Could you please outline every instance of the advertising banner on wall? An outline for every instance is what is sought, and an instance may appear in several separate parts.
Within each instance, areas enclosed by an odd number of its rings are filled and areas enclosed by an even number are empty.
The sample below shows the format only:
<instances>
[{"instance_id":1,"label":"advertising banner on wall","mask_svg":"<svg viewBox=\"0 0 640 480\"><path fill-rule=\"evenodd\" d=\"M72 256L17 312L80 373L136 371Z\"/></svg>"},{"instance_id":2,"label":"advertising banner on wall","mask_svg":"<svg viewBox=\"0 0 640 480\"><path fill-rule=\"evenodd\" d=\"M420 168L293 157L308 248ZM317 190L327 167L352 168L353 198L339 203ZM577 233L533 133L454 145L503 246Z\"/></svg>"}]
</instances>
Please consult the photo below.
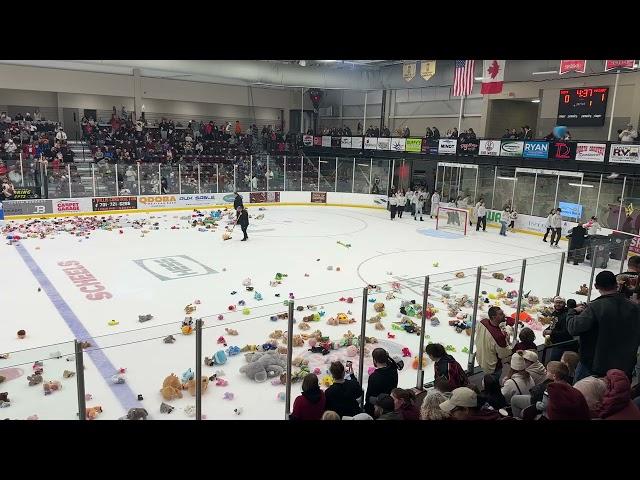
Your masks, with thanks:
<instances>
[{"instance_id":1,"label":"advertising banner on wall","mask_svg":"<svg viewBox=\"0 0 640 480\"><path fill-rule=\"evenodd\" d=\"M579 161L585 161L604 162L606 148L606 144L602 143L577 143L575 159Z\"/></svg>"},{"instance_id":2,"label":"advertising banner on wall","mask_svg":"<svg viewBox=\"0 0 640 480\"><path fill-rule=\"evenodd\" d=\"M407 138L406 140L405 147L405 151L408 152L421 152L422 144L422 139L420 138Z\"/></svg>"},{"instance_id":3,"label":"advertising banner on wall","mask_svg":"<svg viewBox=\"0 0 640 480\"><path fill-rule=\"evenodd\" d=\"M358 136L356 137L352 137L351 148L356 149L362 149L363 145L363 137Z\"/></svg>"},{"instance_id":4,"label":"advertising banner on wall","mask_svg":"<svg viewBox=\"0 0 640 480\"><path fill-rule=\"evenodd\" d=\"M364 149L369 150L376 150L378 147L378 138L374 137L365 137L364 142Z\"/></svg>"},{"instance_id":5,"label":"advertising banner on wall","mask_svg":"<svg viewBox=\"0 0 640 480\"><path fill-rule=\"evenodd\" d=\"M438 148L438 154L456 154L457 148L457 139L439 139Z\"/></svg>"},{"instance_id":6,"label":"advertising banner on wall","mask_svg":"<svg viewBox=\"0 0 640 480\"><path fill-rule=\"evenodd\" d=\"M178 204L177 195L158 195L156 196L139 196L138 199L139 208L142 209L167 208L176 207Z\"/></svg>"},{"instance_id":7,"label":"advertising banner on wall","mask_svg":"<svg viewBox=\"0 0 640 480\"><path fill-rule=\"evenodd\" d=\"M438 154L439 146L439 140L435 139L425 139L422 143L422 152L428 154L432 155L436 155Z\"/></svg>"},{"instance_id":8,"label":"advertising banner on wall","mask_svg":"<svg viewBox=\"0 0 640 480\"><path fill-rule=\"evenodd\" d=\"M280 202L280 192L250 192L250 203L276 203Z\"/></svg>"},{"instance_id":9,"label":"advertising banner on wall","mask_svg":"<svg viewBox=\"0 0 640 480\"><path fill-rule=\"evenodd\" d=\"M327 193L325 192L310 192L311 194L311 200L310 198L311 203L327 203Z\"/></svg>"},{"instance_id":10,"label":"advertising banner on wall","mask_svg":"<svg viewBox=\"0 0 640 480\"><path fill-rule=\"evenodd\" d=\"M51 200L43 200L39 199L37 200L27 200L15 201L11 200L3 202L4 215L8 217L14 215L32 215L52 213L52 209Z\"/></svg>"},{"instance_id":11,"label":"advertising banner on wall","mask_svg":"<svg viewBox=\"0 0 640 480\"><path fill-rule=\"evenodd\" d=\"M176 195L178 206L194 206L211 205L232 204L235 199L235 195L232 193L210 193L206 194L188 194Z\"/></svg>"},{"instance_id":12,"label":"advertising banner on wall","mask_svg":"<svg viewBox=\"0 0 640 480\"><path fill-rule=\"evenodd\" d=\"M352 137L341 137L341 148L352 148Z\"/></svg>"},{"instance_id":13,"label":"advertising banner on wall","mask_svg":"<svg viewBox=\"0 0 640 480\"><path fill-rule=\"evenodd\" d=\"M133 196L118 196L116 197L104 197L92 198L92 207L93 211L97 212L115 210L133 210L137 209L137 197Z\"/></svg>"},{"instance_id":14,"label":"advertising banner on wall","mask_svg":"<svg viewBox=\"0 0 640 480\"><path fill-rule=\"evenodd\" d=\"M406 143L406 139L404 138L391 138L390 150L398 152L403 152L405 151Z\"/></svg>"},{"instance_id":15,"label":"advertising banner on wall","mask_svg":"<svg viewBox=\"0 0 640 480\"><path fill-rule=\"evenodd\" d=\"M324 136L322 137L321 146L324 147L331 147L332 145L332 137L328 136Z\"/></svg>"},{"instance_id":16,"label":"advertising banner on wall","mask_svg":"<svg viewBox=\"0 0 640 480\"><path fill-rule=\"evenodd\" d=\"M59 199L51 200L52 204L52 213L73 213L88 212L92 211L92 203L90 198L77 198L73 199Z\"/></svg>"},{"instance_id":17,"label":"advertising banner on wall","mask_svg":"<svg viewBox=\"0 0 640 480\"><path fill-rule=\"evenodd\" d=\"M334 148L340 148L341 146L341 137L331 137L331 147Z\"/></svg>"},{"instance_id":18,"label":"advertising banner on wall","mask_svg":"<svg viewBox=\"0 0 640 480\"><path fill-rule=\"evenodd\" d=\"M488 156L498 156L500 152L500 148L501 140L481 140L479 146L479 155Z\"/></svg>"},{"instance_id":19,"label":"advertising banner on wall","mask_svg":"<svg viewBox=\"0 0 640 480\"><path fill-rule=\"evenodd\" d=\"M314 146L322 146L322 137L318 136L314 136L313 143Z\"/></svg>"},{"instance_id":20,"label":"advertising banner on wall","mask_svg":"<svg viewBox=\"0 0 640 480\"><path fill-rule=\"evenodd\" d=\"M378 138L378 143L377 141L378 149L379 150L388 150L390 149L391 139L389 138Z\"/></svg>"},{"instance_id":21,"label":"advertising banner on wall","mask_svg":"<svg viewBox=\"0 0 640 480\"><path fill-rule=\"evenodd\" d=\"M523 141L504 140L500 142L500 156L504 156L521 157L523 153L524 143Z\"/></svg>"},{"instance_id":22,"label":"advertising banner on wall","mask_svg":"<svg viewBox=\"0 0 640 480\"><path fill-rule=\"evenodd\" d=\"M562 141L553 142L550 146L550 151L549 158L560 160L572 160L575 158L576 146L576 142Z\"/></svg>"},{"instance_id":23,"label":"advertising banner on wall","mask_svg":"<svg viewBox=\"0 0 640 480\"><path fill-rule=\"evenodd\" d=\"M311 135L303 135L303 144L306 148L307 147L313 146L313 136Z\"/></svg>"},{"instance_id":24,"label":"advertising banner on wall","mask_svg":"<svg viewBox=\"0 0 640 480\"><path fill-rule=\"evenodd\" d=\"M526 158L536 158L547 159L549 152L549 142L543 141L525 141L524 143L523 156Z\"/></svg>"},{"instance_id":25,"label":"advertising banner on wall","mask_svg":"<svg viewBox=\"0 0 640 480\"><path fill-rule=\"evenodd\" d=\"M458 155L477 155L479 151L479 140L475 139L468 139L464 138L459 140L458 145Z\"/></svg>"},{"instance_id":26,"label":"advertising banner on wall","mask_svg":"<svg viewBox=\"0 0 640 480\"><path fill-rule=\"evenodd\" d=\"M37 190L33 187L17 187L14 189L15 193L12 200L35 199L40 198L39 189Z\"/></svg>"},{"instance_id":27,"label":"advertising banner on wall","mask_svg":"<svg viewBox=\"0 0 640 480\"><path fill-rule=\"evenodd\" d=\"M623 163L636 164L640 163L638 154L639 152L640 146L636 145L624 144L612 144L610 148L609 159L609 163Z\"/></svg>"}]
</instances>

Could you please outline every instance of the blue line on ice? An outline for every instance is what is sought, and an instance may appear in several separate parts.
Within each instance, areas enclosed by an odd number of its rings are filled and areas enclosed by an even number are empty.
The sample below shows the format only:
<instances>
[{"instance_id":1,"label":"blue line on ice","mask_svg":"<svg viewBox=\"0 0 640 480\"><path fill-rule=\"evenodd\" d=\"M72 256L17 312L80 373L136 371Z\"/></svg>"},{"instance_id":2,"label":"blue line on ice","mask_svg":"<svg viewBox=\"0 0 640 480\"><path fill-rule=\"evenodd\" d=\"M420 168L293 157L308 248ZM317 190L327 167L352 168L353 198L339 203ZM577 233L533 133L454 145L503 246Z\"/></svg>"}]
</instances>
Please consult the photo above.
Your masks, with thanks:
<instances>
[{"instance_id":1,"label":"blue line on ice","mask_svg":"<svg viewBox=\"0 0 640 480\"><path fill-rule=\"evenodd\" d=\"M125 411L133 407L140 406L136 396L127 384L113 384L111 378L118 370L107 357L103 350L99 349L95 341L74 312L26 249L20 244L16 244L15 247L28 268L37 280L48 297L73 334L75 339L89 341L95 346L86 352L96 366L100 374L111 389Z\"/></svg>"}]
</instances>

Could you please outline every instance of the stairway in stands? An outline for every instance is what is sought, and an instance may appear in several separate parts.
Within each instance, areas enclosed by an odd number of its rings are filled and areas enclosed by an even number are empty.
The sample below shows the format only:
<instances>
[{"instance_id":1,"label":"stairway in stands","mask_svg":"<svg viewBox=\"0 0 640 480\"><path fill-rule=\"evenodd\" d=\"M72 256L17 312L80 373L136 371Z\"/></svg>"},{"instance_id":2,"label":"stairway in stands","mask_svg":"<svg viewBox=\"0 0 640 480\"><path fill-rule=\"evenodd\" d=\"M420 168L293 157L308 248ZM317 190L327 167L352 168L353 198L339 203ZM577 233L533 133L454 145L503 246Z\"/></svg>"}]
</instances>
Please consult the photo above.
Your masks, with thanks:
<instances>
[{"instance_id":1,"label":"stairway in stands","mask_svg":"<svg viewBox=\"0 0 640 480\"><path fill-rule=\"evenodd\" d=\"M87 143L83 141L77 141L71 140L67 142L70 149L74 155L74 162L79 163L90 162L94 161L91 155L91 151Z\"/></svg>"}]
</instances>

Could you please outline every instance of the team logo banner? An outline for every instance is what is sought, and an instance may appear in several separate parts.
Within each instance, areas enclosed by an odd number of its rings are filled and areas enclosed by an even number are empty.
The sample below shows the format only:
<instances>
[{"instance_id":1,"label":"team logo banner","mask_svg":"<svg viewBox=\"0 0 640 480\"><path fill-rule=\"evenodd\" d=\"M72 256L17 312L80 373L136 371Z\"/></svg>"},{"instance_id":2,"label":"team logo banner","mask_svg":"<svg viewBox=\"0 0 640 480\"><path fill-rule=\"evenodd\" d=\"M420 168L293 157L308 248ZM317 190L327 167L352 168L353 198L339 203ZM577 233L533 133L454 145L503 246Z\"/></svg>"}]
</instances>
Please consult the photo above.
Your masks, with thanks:
<instances>
[{"instance_id":1,"label":"team logo banner","mask_svg":"<svg viewBox=\"0 0 640 480\"><path fill-rule=\"evenodd\" d=\"M500 150L501 140L481 140L479 146L479 155L488 156L497 156L500 154Z\"/></svg>"},{"instance_id":2,"label":"team logo banner","mask_svg":"<svg viewBox=\"0 0 640 480\"><path fill-rule=\"evenodd\" d=\"M571 72L585 73L586 69L586 60L561 60L560 65L559 73L560 75Z\"/></svg>"},{"instance_id":3,"label":"team logo banner","mask_svg":"<svg viewBox=\"0 0 640 480\"><path fill-rule=\"evenodd\" d=\"M576 142L559 141L552 143L550 150L550 158L561 160L572 160L575 158L576 146Z\"/></svg>"},{"instance_id":4,"label":"team logo banner","mask_svg":"<svg viewBox=\"0 0 640 480\"><path fill-rule=\"evenodd\" d=\"M585 161L604 162L606 148L606 144L602 143L578 143L577 145L575 159L579 161Z\"/></svg>"},{"instance_id":5,"label":"team logo banner","mask_svg":"<svg viewBox=\"0 0 640 480\"><path fill-rule=\"evenodd\" d=\"M313 140L314 147L315 146L322 146L322 137L318 136L315 136Z\"/></svg>"},{"instance_id":6,"label":"team logo banner","mask_svg":"<svg viewBox=\"0 0 640 480\"><path fill-rule=\"evenodd\" d=\"M627 69L634 69L635 60L605 60L605 72L610 70Z\"/></svg>"},{"instance_id":7,"label":"team logo banner","mask_svg":"<svg viewBox=\"0 0 640 480\"><path fill-rule=\"evenodd\" d=\"M458 149L458 153L461 155L474 155L478 154L479 150L479 146L480 142L476 139L472 140L473 139L464 139L460 140L459 138Z\"/></svg>"},{"instance_id":8,"label":"team logo banner","mask_svg":"<svg viewBox=\"0 0 640 480\"><path fill-rule=\"evenodd\" d=\"M406 139L404 138L393 138L392 140L391 138L391 143L390 150L400 152L404 152L406 147Z\"/></svg>"},{"instance_id":9,"label":"team logo banner","mask_svg":"<svg viewBox=\"0 0 640 480\"><path fill-rule=\"evenodd\" d=\"M410 82L415 77L416 73L416 66L418 65L414 62L415 63L405 63L403 66L403 78L408 82Z\"/></svg>"},{"instance_id":10,"label":"team logo banner","mask_svg":"<svg viewBox=\"0 0 640 480\"><path fill-rule=\"evenodd\" d=\"M303 135L303 144L306 148L307 147L313 146L313 136L311 135Z\"/></svg>"}]
</instances>

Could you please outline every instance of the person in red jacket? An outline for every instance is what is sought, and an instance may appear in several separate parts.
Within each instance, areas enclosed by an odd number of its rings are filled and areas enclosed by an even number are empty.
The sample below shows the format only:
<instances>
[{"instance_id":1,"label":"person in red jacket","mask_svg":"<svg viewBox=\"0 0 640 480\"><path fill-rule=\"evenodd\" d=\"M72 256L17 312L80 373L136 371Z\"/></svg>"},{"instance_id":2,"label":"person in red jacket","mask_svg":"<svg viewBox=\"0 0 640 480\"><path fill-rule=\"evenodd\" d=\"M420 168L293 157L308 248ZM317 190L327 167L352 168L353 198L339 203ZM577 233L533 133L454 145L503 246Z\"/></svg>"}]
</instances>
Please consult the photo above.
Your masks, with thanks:
<instances>
[{"instance_id":1,"label":"person in red jacket","mask_svg":"<svg viewBox=\"0 0 640 480\"><path fill-rule=\"evenodd\" d=\"M590 411L586 400L581 392L567 383L561 382L552 382L547 386L548 400L546 408L546 415L549 420L590 420Z\"/></svg>"},{"instance_id":2,"label":"person in red jacket","mask_svg":"<svg viewBox=\"0 0 640 480\"><path fill-rule=\"evenodd\" d=\"M640 410L631 399L631 391L630 382L627 376L622 370L616 369L612 369L607 372L606 377L602 379L606 385L606 389L601 404L599 415L600 418L606 420L640 420Z\"/></svg>"},{"instance_id":3,"label":"person in red jacket","mask_svg":"<svg viewBox=\"0 0 640 480\"><path fill-rule=\"evenodd\" d=\"M323 413L325 409L326 401L324 393L320 388L317 376L313 373L309 373L304 378L302 384L302 394L295 399L292 412L289 419L296 420L321 420Z\"/></svg>"},{"instance_id":4,"label":"person in red jacket","mask_svg":"<svg viewBox=\"0 0 640 480\"><path fill-rule=\"evenodd\" d=\"M415 404L415 396L411 390L399 388L396 388L391 391L391 396L394 401L395 411L401 415L403 420L420 420L420 412L418 408Z\"/></svg>"}]
</instances>

